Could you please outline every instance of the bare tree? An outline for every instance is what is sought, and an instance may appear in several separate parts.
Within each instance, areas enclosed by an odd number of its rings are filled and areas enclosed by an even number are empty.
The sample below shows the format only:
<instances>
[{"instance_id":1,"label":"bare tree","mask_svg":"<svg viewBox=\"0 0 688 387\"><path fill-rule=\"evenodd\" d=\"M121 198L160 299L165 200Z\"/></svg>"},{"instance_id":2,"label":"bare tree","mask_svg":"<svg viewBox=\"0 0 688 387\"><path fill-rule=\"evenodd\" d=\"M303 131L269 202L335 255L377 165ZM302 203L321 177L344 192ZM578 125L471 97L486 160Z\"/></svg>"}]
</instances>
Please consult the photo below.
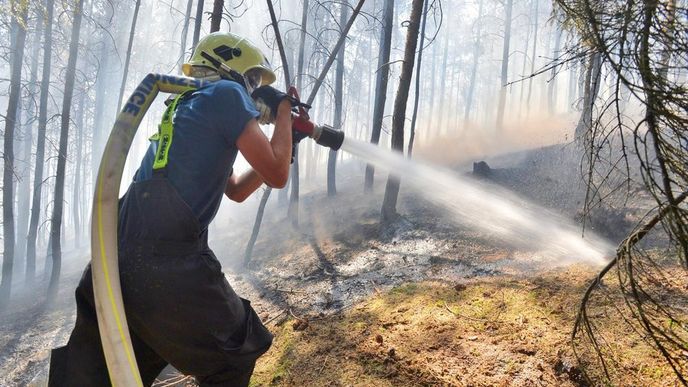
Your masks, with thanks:
<instances>
[{"instance_id":1,"label":"bare tree","mask_svg":"<svg viewBox=\"0 0 688 387\"><path fill-rule=\"evenodd\" d=\"M482 35L481 31L483 14L483 4L484 0L480 0L479 3L478 17L473 24L473 28L476 29L474 38L473 53L471 71L469 86L464 111L464 126L466 126L469 120L472 105L474 97L478 64L480 56Z\"/></svg>"},{"instance_id":2,"label":"bare tree","mask_svg":"<svg viewBox=\"0 0 688 387\"><path fill-rule=\"evenodd\" d=\"M423 0L413 0L412 5L411 13L408 25L408 29L403 61L397 94L394 105L392 136L392 149L403 153L405 113L413 70L423 4ZM396 176L390 173L386 187L382 207L381 215L383 221L389 221L393 220L397 217L396 206L400 185L400 179Z\"/></svg>"},{"instance_id":3,"label":"bare tree","mask_svg":"<svg viewBox=\"0 0 688 387\"><path fill-rule=\"evenodd\" d=\"M379 144L387 92L387 86L389 75L389 64L391 49L392 29L394 10L394 0L385 0L384 5L383 18L380 41L380 53L377 64L375 98L373 114L373 119L371 137L371 143ZM371 164L367 164L365 173L364 190L371 191L373 187L374 177L374 166Z\"/></svg>"},{"instance_id":4,"label":"bare tree","mask_svg":"<svg viewBox=\"0 0 688 387\"><path fill-rule=\"evenodd\" d=\"M31 214L27 238L26 277L26 281L29 285L34 281L36 265L35 261L36 253L36 246L41 205L45 151L46 134L49 88L51 73L52 39L52 32L54 5L54 0L46 0L45 26L43 42L43 60L39 104L39 111L37 135L36 155L33 188Z\"/></svg>"},{"instance_id":5,"label":"bare tree","mask_svg":"<svg viewBox=\"0 0 688 387\"><path fill-rule=\"evenodd\" d=\"M119 113L121 106L127 79L131 55L136 28L137 20L141 2L141 0L136 0L134 12L131 25L128 44L127 51L125 57L125 61L120 89L117 106L116 113L117 115ZM84 1L82 0L75 0L78 1Z\"/></svg>"},{"instance_id":6,"label":"bare tree","mask_svg":"<svg viewBox=\"0 0 688 387\"><path fill-rule=\"evenodd\" d=\"M83 0L76 0L74 6L73 17L69 49L69 55L65 78L65 89L62 108L60 137L54 199L53 212L51 224L52 254L52 268L48 292L49 297L56 296L61 267L61 229L63 217L65 173L67 157L67 148L69 136L70 116L71 104L73 95L79 44L83 5Z\"/></svg>"},{"instance_id":7,"label":"bare tree","mask_svg":"<svg viewBox=\"0 0 688 387\"><path fill-rule=\"evenodd\" d=\"M496 126L498 129L502 129L503 123L505 106L508 76L508 70L510 49L511 29L513 4L513 0L507 0L505 6L505 21L503 45L500 83L500 87Z\"/></svg>"},{"instance_id":8,"label":"bare tree","mask_svg":"<svg viewBox=\"0 0 688 387\"><path fill-rule=\"evenodd\" d=\"M13 192L14 174L14 135L17 119L18 105L21 94L21 76L26 36L26 27L28 8L28 1L11 1L12 23L16 33L12 46L12 60L10 84L10 90L7 113L5 119L3 165L3 248L2 279L0 283L0 309L4 308L9 300L11 289L14 259L15 237L13 208L14 204Z\"/></svg>"},{"instance_id":9,"label":"bare tree","mask_svg":"<svg viewBox=\"0 0 688 387\"><path fill-rule=\"evenodd\" d=\"M35 123L36 109L36 104L32 101L38 93L38 66L40 54L41 40L43 33L43 18L41 13L36 18L36 25L32 40L32 46L30 72L30 76L27 99L30 100L25 109L26 123L23 136L21 154L17 159L21 159L22 165L19 169L19 174L21 181L17 189L18 202L17 207L17 237L15 245L15 252L20 261L23 259L25 264L26 258L27 236L30 214L32 155L33 131Z\"/></svg>"},{"instance_id":10,"label":"bare tree","mask_svg":"<svg viewBox=\"0 0 688 387\"><path fill-rule=\"evenodd\" d=\"M186 46L190 21L193 0L188 0L183 22L183 26L181 34L180 43L180 52L179 57L177 63L178 67L178 71L181 75L182 71L182 64L184 63L186 50Z\"/></svg>"},{"instance_id":11,"label":"bare tree","mask_svg":"<svg viewBox=\"0 0 688 387\"><path fill-rule=\"evenodd\" d=\"M342 126L343 94L343 82L345 67L344 63L345 49L345 43L343 43L337 53L337 67L335 73L335 98L334 127L341 130ZM336 163L337 151L330 149L328 153L327 176L327 192L328 196L334 196L336 193ZM347 18L348 5L347 1L343 1L340 6L340 18L339 20L340 28L343 28Z\"/></svg>"},{"instance_id":12,"label":"bare tree","mask_svg":"<svg viewBox=\"0 0 688 387\"><path fill-rule=\"evenodd\" d=\"M194 29L192 41L192 47L195 47L197 45L200 35L200 31L202 23L203 13L204 0L198 0L195 18L194 25Z\"/></svg>"},{"instance_id":13,"label":"bare tree","mask_svg":"<svg viewBox=\"0 0 688 387\"><path fill-rule=\"evenodd\" d=\"M211 15L211 21L210 32L216 32L220 30L220 24L222 20L222 17L224 5L224 0L214 0L213 5L213 9Z\"/></svg>"},{"instance_id":14,"label":"bare tree","mask_svg":"<svg viewBox=\"0 0 688 387\"><path fill-rule=\"evenodd\" d=\"M658 352L677 376L673 384L687 385L688 319L685 292L688 287L688 208L685 201L688 196L688 133L685 129L688 125L688 95L683 78L688 71L688 41L688 24L683 16L688 11L684 3L673 0L628 2L577 0L555 0L562 14L562 24L575 32L579 39L572 49L576 55L587 55L590 63L586 73L587 106L598 103L582 133L587 189L586 207L592 199L599 201L607 192L625 188L630 196L629 185L617 186L615 175L620 174L628 180L638 177L645 189L637 194L650 194L656 206L620 244L615 257L600 273L583 297L572 336L575 350L586 376L597 384L614 384L626 372L606 334L611 326L617 333L621 328L640 344ZM595 98L595 75L598 59L602 68L612 74L614 81L609 91L610 98ZM644 115L638 119L622 114L621 88L627 88L635 101L644 107ZM652 234L665 240L667 249L661 252L651 251L641 242ZM605 313L590 312L597 307L604 307Z\"/></svg>"},{"instance_id":15,"label":"bare tree","mask_svg":"<svg viewBox=\"0 0 688 387\"><path fill-rule=\"evenodd\" d=\"M300 182L299 165L299 144L294 148L293 163L291 170L291 192L288 210L288 215L293 225L298 225L299 219L299 186ZM302 16L300 28L300 33L297 72L295 77L296 81L296 87L299 93L303 92L302 85L303 87L306 33L308 20L309 0L303 0Z\"/></svg>"},{"instance_id":16,"label":"bare tree","mask_svg":"<svg viewBox=\"0 0 688 387\"><path fill-rule=\"evenodd\" d=\"M415 135L416 121L417 120L418 106L420 98L420 88L422 59L425 37L425 31L427 19L429 1L426 1L424 5L421 30L420 35L420 48L418 51L418 60L416 70L416 75L415 94L413 112L411 123L410 135L407 154L409 158L412 156L413 147Z\"/></svg>"}]
</instances>

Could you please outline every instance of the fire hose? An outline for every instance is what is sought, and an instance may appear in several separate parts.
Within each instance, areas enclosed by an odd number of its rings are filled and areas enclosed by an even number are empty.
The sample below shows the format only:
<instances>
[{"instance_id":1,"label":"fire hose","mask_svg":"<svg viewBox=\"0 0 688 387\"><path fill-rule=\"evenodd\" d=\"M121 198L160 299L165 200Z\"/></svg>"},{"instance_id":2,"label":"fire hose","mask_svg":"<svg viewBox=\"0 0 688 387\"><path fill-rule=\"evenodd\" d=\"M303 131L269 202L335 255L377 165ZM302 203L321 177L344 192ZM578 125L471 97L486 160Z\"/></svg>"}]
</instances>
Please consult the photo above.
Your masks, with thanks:
<instances>
[{"instance_id":1,"label":"fire hose","mask_svg":"<svg viewBox=\"0 0 688 387\"><path fill-rule=\"evenodd\" d=\"M134 91L118 115L105 147L98 172L95 188L92 212L91 241L91 264L95 303L99 330L110 379L113 386L143 386L132 345L123 305L118 262L118 243L117 236L119 191L126 159L134 137L145 114L160 91L175 94L205 86L209 81L190 78L158 74L148 74ZM318 144L336 149L340 147L344 137L343 133L328 126L318 126L311 122L304 107L299 105L293 121L293 129L312 137ZM292 88L288 93L298 100L298 93Z\"/></svg>"}]
</instances>

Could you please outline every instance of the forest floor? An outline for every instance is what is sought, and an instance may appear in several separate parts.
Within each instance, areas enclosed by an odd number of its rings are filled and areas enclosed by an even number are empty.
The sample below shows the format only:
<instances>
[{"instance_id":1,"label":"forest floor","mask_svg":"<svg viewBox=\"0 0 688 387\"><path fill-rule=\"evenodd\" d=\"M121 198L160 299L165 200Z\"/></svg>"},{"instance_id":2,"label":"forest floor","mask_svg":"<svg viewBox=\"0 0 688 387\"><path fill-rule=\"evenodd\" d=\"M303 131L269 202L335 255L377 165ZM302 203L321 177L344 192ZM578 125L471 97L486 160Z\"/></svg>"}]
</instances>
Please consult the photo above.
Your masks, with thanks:
<instances>
[{"instance_id":1,"label":"forest floor","mask_svg":"<svg viewBox=\"0 0 688 387\"><path fill-rule=\"evenodd\" d=\"M248 270L242 266L244 248L255 212L252 208L239 212L229 221L218 220L212 247L223 264L229 281L240 296L247 297L275 337L272 348L258 362L252 382L252 386L407 386L430 385L464 386L578 386L587 385L571 348L571 331L582 294L601 267L550 259L540 252L511 246L451 219L445 211L427 202L417 193L402 190L399 206L400 218L383 229L378 220L384 182L380 173L374 194L362 194L360 171L340 178L338 196L328 199L322 190L302 195L299 228L295 229L285 217L286 209L273 203L269 208ZM65 343L74 321L73 291L85 258L78 258L65 271L58 301L47 309L27 293L7 315L0 316L0 386L26 385L46 370L48 349ZM491 165L508 165L514 169L495 169L490 179L565 215L576 218L580 203L580 189L570 189L572 179L555 170L545 173L538 166L543 162L550 170L556 149L527 152L527 157L488 160ZM675 385L673 374L654 351L634 343L627 348L621 368L627 372L617 381L619 385ZM591 221L591 226L617 243L643 210L644 204L632 203L630 207L606 213ZM171 375L156 385L193 385L192 379ZM622 345L628 341L628 332L621 328L611 338Z\"/></svg>"}]
</instances>

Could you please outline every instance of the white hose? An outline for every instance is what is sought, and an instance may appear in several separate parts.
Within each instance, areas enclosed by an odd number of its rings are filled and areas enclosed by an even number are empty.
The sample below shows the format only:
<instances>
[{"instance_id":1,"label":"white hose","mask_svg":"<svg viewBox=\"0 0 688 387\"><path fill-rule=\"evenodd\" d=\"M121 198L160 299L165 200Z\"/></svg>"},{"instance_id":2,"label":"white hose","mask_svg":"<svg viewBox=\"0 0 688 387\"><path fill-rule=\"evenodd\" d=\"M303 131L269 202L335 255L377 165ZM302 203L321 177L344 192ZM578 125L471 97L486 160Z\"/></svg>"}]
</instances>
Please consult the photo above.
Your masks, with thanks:
<instances>
[{"instance_id":1,"label":"white hose","mask_svg":"<svg viewBox=\"0 0 688 387\"><path fill-rule=\"evenodd\" d=\"M143 117L159 91L170 93L178 93L203 86L207 81L161 74L148 74L139 85L129 98L119 114L111 132L102 157L95 188L92 212L91 245L91 262L95 301L99 330L110 379L114 387L143 386L132 346L123 305L119 274L117 245L118 205L119 189L127 155L133 139Z\"/></svg>"}]
</instances>

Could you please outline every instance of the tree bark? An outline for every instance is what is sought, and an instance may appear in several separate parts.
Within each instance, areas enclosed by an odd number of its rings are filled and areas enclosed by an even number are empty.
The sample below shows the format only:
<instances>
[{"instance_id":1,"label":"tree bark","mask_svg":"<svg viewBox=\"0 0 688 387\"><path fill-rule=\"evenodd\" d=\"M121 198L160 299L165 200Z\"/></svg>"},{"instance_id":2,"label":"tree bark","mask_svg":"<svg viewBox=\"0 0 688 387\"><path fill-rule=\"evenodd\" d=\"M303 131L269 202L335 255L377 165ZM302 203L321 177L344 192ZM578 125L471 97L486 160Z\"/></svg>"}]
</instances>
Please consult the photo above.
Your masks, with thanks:
<instances>
[{"instance_id":1,"label":"tree bark","mask_svg":"<svg viewBox=\"0 0 688 387\"><path fill-rule=\"evenodd\" d=\"M426 1L424 5L421 30L420 35L420 48L418 51L418 59L416 73L415 95L413 113L411 123L410 137L408 146L407 157L411 158L412 154L415 136L415 131L420 93L421 70L422 66L422 59L426 25L428 9L428 2Z\"/></svg>"},{"instance_id":2,"label":"tree bark","mask_svg":"<svg viewBox=\"0 0 688 387\"><path fill-rule=\"evenodd\" d=\"M11 1L11 6L13 13L12 23L16 33L12 46L12 61L10 85L10 90L7 113L5 118L4 147L3 160L4 164L3 179L3 252L2 279L0 283L0 310L4 308L9 300L11 289L14 259L15 240L13 184L14 176L14 135L17 117L18 105L21 95L21 75L26 37L26 25L28 9L28 2Z\"/></svg>"},{"instance_id":3,"label":"tree bark","mask_svg":"<svg viewBox=\"0 0 688 387\"><path fill-rule=\"evenodd\" d=\"M586 72L584 88L583 109L578 123L575 130L575 140L580 143L592 127L592 116L594 104L600 87L600 79L602 62L601 61L601 53L595 53L590 57L588 67Z\"/></svg>"},{"instance_id":4,"label":"tree bark","mask_svg":"<svg viewBox=\"0 0 688 387\"><path fill-rule=\"evenodd\" d=\"M377 65L376 83L371 140L371 144L378 144L380 138L387 92L387 87L389 75L389 60L390 60L394 2L394 0L385 0L384 4L383 19L380 40L380 55L378 56ZM374 176L374 166L367 163L365 172L364 191L369 192L373 190Z\"/></svg>"},{"instance_id":5,"label":"tree bark","mask_svg":"<svg viewBox=\"0 0 688 387\"><path fill-rule=\"evenodd\" d=\"M440 69L439 74L443 74L444 78L440 85L439 99L438 104L438 122L437 133L444 133L445 129L445 118L446 114L445 97L447 81L447 62L448 58L449 42L450 38L447 31L445 31L445 38L443 52L442 68ZM453 78L453 71L452 76Z\"/></svg>"},{"instance_id":6,"label":"tree bark","mask_svg":"<svg viewBox=\"0 0 688 387\"><path fill-rule=\"evenodd\" d=\"M404 128L406 107L413 69L420 24L420 20L423 4L423 0L413 0L411 13L409 22L403 62L401 72L398 89L394 105L392 136L392 149L403 153L404 137ZM381 215L383 221L389 221L393 220L397 217L396 206L400 184L400 179L391 172L387 182L382 208Z\"/></svg>"},{"instance_id":7,"label":"tree bark","mask_svg":"<svg viewBox=\"0 0 688 387\"><path fill-rule=\"evenodd\" d=\"M61 230L63 214L64 192L65 174L69 133L70 115L71 104L73 95L79 44L79 38L82 16L83 0L76 0L73 16L73 21L70 40L68 62L66 70L64 95L61 118L61 125L55 188L52 221L51 220L52 258L53 262L48 290L48 296L52 298L56 296L61 267Z\"/></svg>"},{"instance_id":8,"label":"tree bark","mask_svg":"<svg viewBox=\"0 0 688 387\"><path fill-rule=\"evenodd\" d=\"M192 47L196 47L197 44L200 37L200 31L202 23L203 12L204 0L198 0L195 19L194 22L194 29L192 41Z\"/></svg>"},{"instance_id":9,"label":"tree bark","mask_svg":"<svg viewBox=\"0 0 688 387\"><path fill-rule=\"evenodd\" d=\"M213 6L213 10L211 14L211 21L210 32L216 32L220 30L220 24L222 20L222 16L224 4L224 0L214 0Z\"/></svg>"},{"instance_id":10,"label":"tree bark","mask_svg":"<svg viewBox=\"0 0 688 387\"><path fill-rule=\"evenodd\" d=\"M80 203L82 199L79 194L84 192L79 189L81 176L83 152L84 109L86 91L82 90L78 100L77 121L75 126L77 137L76 146L75 144L76 155L75 159L76 163L74 174L72 197L72 213L74 221L74 245L77 249L81 246L82 224L82 215Z\"/></svg>"},{"instance_id":11,"label":"tree bark","mask_svg":"<svg viewBox=\"0 0 688 387\"><path fill-rule=\"evenodd\" d=\"M557 66L553 66L551 70L551 74L549 83L548 88L548 111L551 116L556 112L556 105L557 97L556 99ZM554 49L552 55L554 61L558 60L560 54L561 40L563 31L561 27L557 25L556 28L555 44Z\"/></svg>"},{"instance_id":12,"label":"tree bark","mask_svg":"<svg viewBox=\"0 0 688 387\"><path fill-rule=\"evenodd\" d=\"M15 242L15 253L18 258L17 263L26 262L26 257L27 237L30 214L31 194L31 178L33 129L36 112L35 103L28 103L26 109L26 123L23 140L21 156L23 165L20 171L21 181L18 188L17 229L17 239ZM43 18L41 14L36 21L36 26L32 40L32 46L29 89L30 98L33 100L38 92L38 64L40 55L41 39L43 32ZM21 273L26 268L16 267L15 272Z\"/></svg>"},{"instance_id":13,"label":"tree bark","mask_svg":"<svg viewBox=\"0 0 688 387\"><path fill-rule=\"evenodd\" d=\"M125 58L125 61L121 84L116 112L115 114L119 114L121 108L122 100L124 94L124 90L126 85L131 54L135 33L138 16L141 0L136 0L136 2L132 22L129 37L128 46ZM82 0L75 0L78 1L84 1Z\"/></svg>"},{"instance_id":14,"label":"tree bark","mask_svg":"<svg viewBox=\"0 0 688 387\"><path fill-rule=\"evenodd\" d=\"M183 25L180 42L180 52L177 65L178 65L178 73L182 75L182 65L185 60L186 46L191 13L193 2L193 0L187 0L187 7L185 13L185 18L183 22Z\"/></svg>"},{"instance_id":15,"label":"tree bark","mask_svg":"<svg viewBox=\"0 0 688 387\"><path fill-rule=\"evenodd\" d=\"M271 193L272 189L271 187L266 187L260 202L254 223L251 236L245 250L244 265L248 266L252 256L252 252L259 233L262 222L264 211ZM289 69L289 65L278 24L274 10L273 5L271 0L267 0L267 4L271 18L271 22L275 35L283 67L285 86L288 90L290 86L291 81Z\"/></svg>"},{"instance_id":16,"label":"tree bark","mask_svg":"<svg viewBox=\"0 0 688 387\"><path fill-rule=\"evenodd\" d=\"M344 62L345 50L345 43L342 43L337 54L337 66L335 74L335 109L333 126L341 131L342 128L343 93L343 80L345 68ZM336 195L336 164L337 152L331 149L328 151L327 177L327 194L329 197ZM347 19L348 2L344 0L341 5L339 25L343 26ZM342 35L345 33L342 30Z\"/></svg>"},{"instance_id":17,"label":"tree bark","mask_svg":"<svg viewBox=\"0 0 688 387\"><path fill-rule=\"evenodd\" d=\"M52 32L52 23L54 8L54 0L46 0L45 28L43 42L43 61L40 94L35 167L33 189L31 213L27 238L26 276L25 281L28 285L32 284L35 278L35 271L36 267L35 260L37 235L41 206L44 163L49 89L51 74Z\"/></svg>"},{"instance_id":18,"label":"tree bark","mask_svg":"<svg viewBox=\"0 0 688 387\"><path fill-rule=\"evenodd\" d=\"M291 182L291 193L288 210L288 216L294 226L297 226L299 222L299 196L300 192L299 149L298 143L295 148L294 161L292 165ZM299 50L298 54L296 76L296 87L299 93L302 93L303 77L305 54L305 43L308 19L309 1L303 0L302 16L301 21L299 44Z\"/></svg>"},{"instance_id":19,"label":"tree bark","mask_svg":"<svg viewBox=\"0 0 688 387\"><path fill-rule=\"evenodd\" d=\"M531 74L535 74L535 66L537 55L538 26L539 10L539 0L533 0L534 4L534 17L535 17L533 25L534 29L533 46L532 53L531 70ZM532 85L533 77L531 76L528 80L528 91L526 101L526 116L528 116L530 112L530 104L532 92Z\"/></svg>"},{"instance_id":20,"label":"tree bark","mask_svg":"<svg viewBox=\"0 0 688 387\"><path fill-rule=\"evenodd\" d=\"M502 57L500 84L500 89L496 125L497 129L502 129L503 125L504 114L506 98L506 85L508 81L508 69L510 49L510 41L513 5L513 0L507 0L505 11L505 22L504 37Z\"/></svg>"}]
</instances>

